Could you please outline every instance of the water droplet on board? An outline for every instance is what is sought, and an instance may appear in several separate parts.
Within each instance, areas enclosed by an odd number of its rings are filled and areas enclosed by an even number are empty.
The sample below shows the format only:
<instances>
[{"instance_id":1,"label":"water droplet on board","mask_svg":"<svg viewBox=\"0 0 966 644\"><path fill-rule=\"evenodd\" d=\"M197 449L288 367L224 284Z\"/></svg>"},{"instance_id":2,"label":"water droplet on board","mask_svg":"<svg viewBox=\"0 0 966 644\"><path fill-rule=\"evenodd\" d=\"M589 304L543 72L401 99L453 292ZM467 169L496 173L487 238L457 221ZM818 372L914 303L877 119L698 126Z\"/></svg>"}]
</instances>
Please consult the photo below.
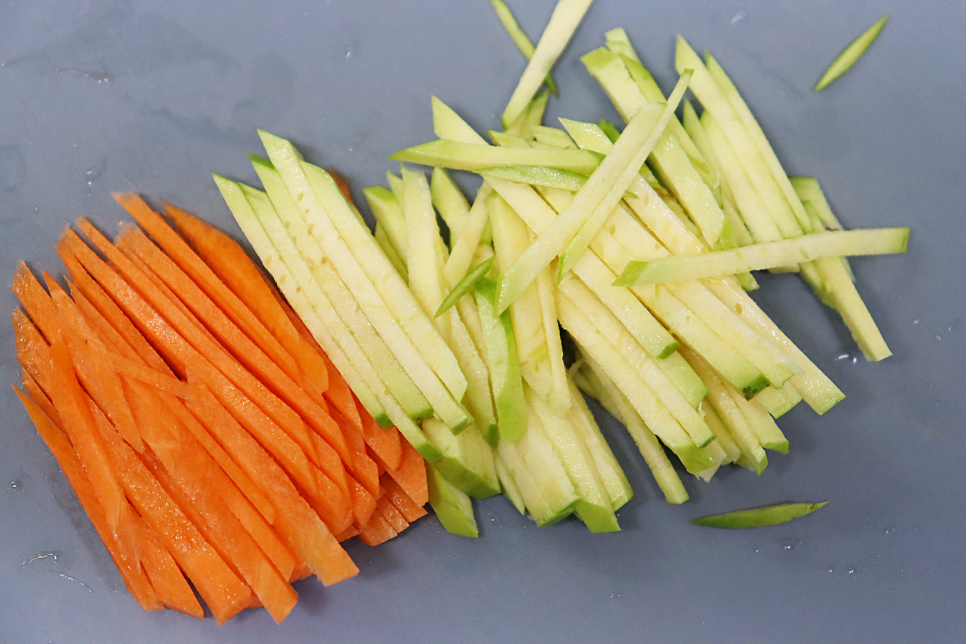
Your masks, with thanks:
<instances>
[{"instance_id":1,"label":"water droplet on board","mask_svg":"<svg viewBox=\"0 0 966 644\"><path fill-rule=\"evenodd\" d=\"M885 534L890 534L895 532L895 527L885 528Z\"/></svg>"},{"instance_id":2,"label":"water droplet on board","mask_svg":"<svg viewBox=\"0 0 966 644\"><path fill-rule=\"evenodd\" d=\"M80 585L86 589L89 593L93 594L93 591L90 586L80 581L73 577L63 573L58 573L58 576L65 579L76 583Z\"/></svg>"},{"instance_id":3,"label":"water droplet on board","mask_svg":"<svg viewBox=\"0 0 966 644\"><path fill-rule=\"evenodd\" d=\"M10 482L10 487L13 489L21 489L23 485L21 481L15 479Z\"/></svg>"},{"instance_id":4,"label":"water droplet on board","mask_svg":"<svg viewBox=\"0 0 966 644\"><path fill-rule=\"evenodd\" d=\"M107 165L106 159L102 159L90 168L85 171L85 178L88 186L90 186L100 177Z\"/></svg>"},{"instance_id":5,"label":"water droplet on board","mask_svg":"<svg viewBox=\"0 0 966 644\"><path fill-rule=\"evenodd\" d=\"M920 322L920 320L918 319L914 319L912 323L914 325L918 325Z\"/></svg>"},{"instance_id":6,"label":"water droplet on board","mask_svg":"<svg viewBox=\"0 0 966 644\"><path fill-rule=\"evenodd\" d=\"M53 552L41 552L31 557L21 565L21 569L32 563L49 559L55 562L58 560L58 555Z\"/></svg>"},{"instance_id":7,"label":"water droplet on board","mask_svg":"<svg viewBox=\"0 0 966 644\"><path fill-rule=\"evenodd\" d=\"M93 71L85 73L85 76L92 79L99 84L103 84L109 82L113 78L113 74L110 72L102 70L97 71Z\"/></svg>"},{"instance_id":8,"label":"water droplet on board","mask_svg":"<svg viewBox=\"0 0 966 644\"><path fill-rule=\"evenodd\" d=\"M739 8L735 13L730 20L730 24L734 25L744 20L748 17L748 11L743 8Z\"/></svg>"},{"instance_id":9,"label":"water droplet on board","mask_svg":"<svg viewBox=\"0 0 966 644\"><path fill-rule=\"evenodd\" d=\"M346 47L345 52L345 58L348 59L351 57L354 52L354 47L350 45Z\"/></svg>"},{"instance_id":10,"label":"water droplet on board","mask_svg":"<svg viewBox=\"0 0 966 644\"><path fill-rule=\"evenodd\" d=\"M934 336L936 341L938 342L942 340L942 336L938 334L937 334Z\"/></svg>"},{"instance_id":11,"label":"water droplet on board","mask_svg":"<svg viewBox=\"0 0 966 644\"><path fill-rule=\"evenodd\" d=\"M787 538L781 541L782 551L790 551L794 549L800 542L799 540L792 538Z\"/></svg>"}]
</instances>

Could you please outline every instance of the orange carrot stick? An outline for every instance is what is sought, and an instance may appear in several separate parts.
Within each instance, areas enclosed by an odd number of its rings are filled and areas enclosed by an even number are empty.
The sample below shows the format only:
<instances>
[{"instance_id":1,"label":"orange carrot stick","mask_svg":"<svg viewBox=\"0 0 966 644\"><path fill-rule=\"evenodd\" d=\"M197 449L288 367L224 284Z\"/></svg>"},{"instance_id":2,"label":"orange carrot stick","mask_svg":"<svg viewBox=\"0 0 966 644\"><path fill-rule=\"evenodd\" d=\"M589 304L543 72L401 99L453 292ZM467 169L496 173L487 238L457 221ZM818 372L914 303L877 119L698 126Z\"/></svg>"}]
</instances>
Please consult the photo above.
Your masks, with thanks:
<instances>
[{"instance_id":1,"label":"orange carrot stick","mask_svg":"<svg viewBox=\"0 0 966 644\"><path fill-rule=\"evenodd\" d=\"M111 556L128 590L145 611L159 610L163 605L150 581L136 559L126 555L108 522L107 517L95 491L86 475L83 467L67 437L41 409L33 399L14 387L15 393L22 402L35 426L60 466L79 501Z\"/></svg>"},{"instance_id":2,"label":"orange carrot stick","mask_svg":"<svg viewBox=\"0 0 966 644\"><path fill-rule=\"evenodd\" d=\"M363 435L366 443L389 471L399 468L402 457L402 450L400 434L396 428L382 429L360 404L358 408L363 422Z\"/></svg>"},{"instance_id":3,"label":"orange carrot stick","mask_svg":"<svg viewBox=\"0 0 966 644\"><path fill-rule=\"evenodd\" d=\"M59 326L56 322L56 313L49 295L25 263L21 261L15 271L14 277L11 288L27 313L35 322L48 343L53 342L59 334Z\"/></svg>"},{"instance_id":4,"label":"orange carrot stick","mask_svg":"<svg viewBox=\"0 0 966 644\"><path fill-rule=\"evenodd\" d=\"M373 514L368 523L362 529L358 538L364 543L370 546L375 546L391 539L398 534L380 514Z\"/></svg>"},{"instance_id":5,"label":"orange carrot stick","mask_svg":"<svg viewBox=\"0 0 966 644\"><path fill-rule=\"evenodd\" d=\"M425 466L425 462L420 454L406 441L402 441L403 456L400 467L395 470L390 470L389 474L418 506L425 506L429 499L427 478Z\"/></svg>"},{"instance_id":6,"label":"orange carrot stick","mask_svg":"<svg viewBox=\"0 0 966 644\"><path fill-rule=\"evenodd\" d=\"M376 513L383 517L387 522L398 534L408 528L409 523L386 495L379 499L376 509Z\"/></svg>"},{"instance_id":7,"label":"orange carrot stick","mask_svg":"<svg viewBox=\"0 0 966 644\"><path fill-rule=\"evenodd\" d=\"M384 486L385 494L408 522L411 523L428 514L424 507L417 504L399 485L390 475L384 474L381 478L382 485Z\"/></svg>"},{"instance_id":8,"label":"orange carrot stick","mask_svg":"<svg viewBox=\"0 0 966 644\"><path fill-rule=\"evenodd\" d=\"M362 526L366 524L372 515L376 508L376 498L357 482L353 478L350 481L350 493L352 497L353 523L358 526Z\"/></svg>"},{"instance_id":9,"label":"orange carrot stick","mask_svg":"<svg viewBox=\"0 0 966 644\"><path fill-rule=\"evenodd\" d=\"M90 328L80 310L61 287L45 272L45 278L56 308L57 318L64 332L63 337L72 359L76 371L89 394L106 414L127 442L139 453L143 450L144 444L122 389L120 378L107 358L106 349Z\"/></svg>"},{"instance_id":10,"label":"orange carrot stick","mask_svg":"<svg viewBox=\"0 0 966 644\"><path fill-rule=\"evenodd\" d=\"M119 351L122 344L129 346L136 356L153 369L174 377L174 372L130 319L91 276L76 258L65 253L60 253L61 258L73 279L69 284L75 301L83 310L90 320L102 319L124 342L113 344Z\"/></svg>"},{"instance_id":11,"label":"orange carrot stick","mask_svg":"<svg viewBox=\"0 0 966 644\"><path fill-rule=\"evenodd\" d=\"M53 423L58 428L62 427L62 421L60 417L49 398L38 383L27 369L22 369L21 379L23 390ZM70 452L73 453L72 447Z\"/></svg>"}]
</instances>

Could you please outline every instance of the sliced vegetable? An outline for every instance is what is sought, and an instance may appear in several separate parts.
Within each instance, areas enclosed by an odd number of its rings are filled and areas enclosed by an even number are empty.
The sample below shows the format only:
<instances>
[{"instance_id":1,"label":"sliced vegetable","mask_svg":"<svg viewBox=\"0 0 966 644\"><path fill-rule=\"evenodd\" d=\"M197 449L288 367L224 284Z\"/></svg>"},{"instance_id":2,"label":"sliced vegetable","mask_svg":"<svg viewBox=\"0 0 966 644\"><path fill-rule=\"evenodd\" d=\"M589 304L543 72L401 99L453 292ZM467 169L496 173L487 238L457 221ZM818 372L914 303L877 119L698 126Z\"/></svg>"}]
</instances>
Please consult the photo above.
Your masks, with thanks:
<instances>
[{"instance_id":1,"label":"sliced vegetable","mask_svg":"<svg viewBox=\"0 0 966 644\"><path fill-rule=\"evenodd\" d=\"M807 515L827 505L829 500L817 503L787 503L735 511L693 519L691 523L704 526L731 529L738 529L773 526L782 524Z\"/></svg>"},{"instance_id":2,"label":"sliced vegetable","mask_svg":"<svg viewBox=\"0 0 966 644\"><path fill-rule=\"evenodd\" d=\"M877 21L844 49L833 61L815 86L815 92L821 91L854 65L876 39L888 20L890 14L886 14Z\"/></svg>"}]
</instances>

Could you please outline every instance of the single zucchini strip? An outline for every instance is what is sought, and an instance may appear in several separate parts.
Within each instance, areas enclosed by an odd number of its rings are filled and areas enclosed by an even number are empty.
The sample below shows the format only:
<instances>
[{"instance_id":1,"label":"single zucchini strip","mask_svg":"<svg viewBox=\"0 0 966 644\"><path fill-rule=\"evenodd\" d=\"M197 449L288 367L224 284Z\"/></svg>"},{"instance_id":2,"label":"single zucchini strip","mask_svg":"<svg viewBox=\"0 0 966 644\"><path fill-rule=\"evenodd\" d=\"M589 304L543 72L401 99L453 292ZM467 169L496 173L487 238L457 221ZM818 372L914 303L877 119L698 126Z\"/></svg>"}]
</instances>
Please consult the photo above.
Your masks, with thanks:
<instances>
[{"instance_id":1,"label":"single zucchini strip","mask_svg":"<svg viewBox=\"0 0 966 644\"><path fill-rule=\"evenodd\" d=\"M502 124L504 128L512 124L528 105L552 67L561 54L589 8L593 0L559 0L530 60L502 115Z\"/></svg>"},{"instance_id":2,"label":"single zucchini strip","mask_svg":"<svg viewBox=\"0 0 966 644\"><path fill-rule=\"evenodd\" d=\"M492 257L482 262L468 272L460 282L456 284L445 298L435 313L435 317L438 317L451 308L462 296L472 292L477 281L485 276L490 270L496 258Z\"/></svg>"},{"instance_id":3,"label":"single zucchini strip","mask_svg":"<svg viewBox=\"0 0 966 644\"><path fill-rule=\"evenodd\" d=\"M707 516L692 520L692 524L712 527L734 529L762 527L784 524L794 519L805 516L827 505L829 501L815 503L787 503L742 510Z\"/></svg>"},{"instance_id":4,"label":"single zucchini strip","mask_svg":"<svg viewBox=\"0 0 966 644\"><path fill-rule=\"evenodd\" d=\"M519 26L507 4L502 0L490 0L491 5L511 39L528 61L531 59L535 51L535 47L529 38ZM544 83L553 94L558 95L558 90L550 73L548 73L544 79Z\"/></svg>"},{"instance_id":5,"label":"single zucchini strip","mask_svg":"<svg viewBox=\"0 0 966 644\"><path fill-rule=\"evenodd\" d=\"M542 322L541 305L536 283L532 283L508 309L512 323L522 378L540 395L546 397L551 387L547 339ZM487 206L493 235L493 244L499 270L505 270L526 249L530 242L529 232L526 225L506 202L497 193L488 198Z\"/></svg>"},{"instance_id":6,"label":"single zucchini strip","mask_svg":"<svg viewBox=\"0 0 966 644\"><path fill-rule=\"evenodd\" d=\"M822 281L823 290L828 296L834 309L839 312L866 358L870 361L878 361L889 357L892 353L857 290L846 260L840 257L818 259L814 262ZM823 224L816 209L811 202L805 202L805 206L817 227Z\"/></svg>"},{"instance_id":7,"label":"single zucchini strip","mask_svg":"<svg viewBox=\"0 0 966 644\"><path fill-rule=\"evenodd\" d=\"M861 57L878 36L889 18L889 14L886 14L864 32L838 55L823 74L815 87L816 92L821 91L854 65L857 60Z\"/></svg>"},{"instance_id":8,"label":"single zucchini strip","mask_svg":"<svg viewBox=\"0 0 966 644\"><path fill-rule=\"evenodd\" d=\"M478 526L476 522L470 497L447 479L434 464L428 464L427 469L427 479L429 495L429 502L441 524L449 533L466 537L475 538L479 536Z\"/></svg>"},{"instance_id":9,"label":"single zucchini strip","mask_svg":"<svg viewBox=\"0 0 966 644\"><path fill-rule=\"evenodd\" d=\"M815 233L793 239L752 245L725 251L714 251L694 256L674 256L648 261L631 261L613 285L620 286L651 284L727 276L739 272L768 269L789 264L831 257L894 254L907 252L909 228L885 228Z\"/></svg>"},{"instance_id":10,"label":"single zucchini strip","mask_svg":"<svg viewBox=\"0 0 966 644\"><path fill-rule=\"evenodd\" d=\"M459 170L478 171L490 167L508 165L543 166L563 169L586 175L593 173L601 163L600 155L581 150L542 149L530 148L502 148L479 143L466 143L445 139L438 139L394 153L388 158L398 161Z\"/></svg>"}]
</instances>

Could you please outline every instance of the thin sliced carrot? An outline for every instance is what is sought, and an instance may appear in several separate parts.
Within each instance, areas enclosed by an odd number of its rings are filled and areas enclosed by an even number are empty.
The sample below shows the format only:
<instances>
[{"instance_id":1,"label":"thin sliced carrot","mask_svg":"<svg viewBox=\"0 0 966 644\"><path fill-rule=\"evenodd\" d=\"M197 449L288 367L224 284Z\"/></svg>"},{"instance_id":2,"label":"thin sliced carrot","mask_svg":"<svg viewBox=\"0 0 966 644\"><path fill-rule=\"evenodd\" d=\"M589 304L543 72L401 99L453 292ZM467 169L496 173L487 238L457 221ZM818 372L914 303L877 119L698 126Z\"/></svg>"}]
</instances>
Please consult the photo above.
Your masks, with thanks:
<instances>
[{"instance_id":1,"label":"thin sliced carrot","mask_svg":"<svg viewBox=\"0 0 966 644\"><path fill-rule=\"evenodd\" d=\"M359 535L359 539L364 543L370 546L375 546L383 543L393 538L398 534L380 514L374 514L366 525L362 529Z\"/></svg>"},{"instance_id":2,"label":"thin sliced carrot","mask_svg":"<svg viewBox=\"0 0 966 644\"><path fill-rule=\"evenodd\" d=\"M383 463L386 469L391 470L399 469L402 457L402 450L400 434L396 428L382 429L360 404L359 409L363 424L363 435L366 443Z\"/></svg>"},{"instance_id":3,"label":"thin sliced carrot","mask_svg":"<svg viewBox=\"0 0 966 644\"><path fill-rule=\"evenodd\" d=\"M204 619L204 611L198 599L174 559L151 527L138 516L135 525L140 536L141 552L141 561L144 571L165 607L199 619Z\"/></svg>"},{"instance_id":4,"label":"thin sliced carrot","mask_svg":"<svg viewBox=\"0 0 966 644\"><path fill-rule=\"evenodd\" d=\"M219 344L211 339L205 331L185 317L161 291L157 289L137 266L114 246L86 219L80 218L77 223L83 232L112 263L130 286L162 316L181 342L186 345L180 353L181 362L198 360L199 374L229 409L235 411L238 419L252 431L280 430L294 440L297 451L290 456L306 464L304 470L293 472L293 475L302 474L301 484L309 494L313 495L320 501L329 502L320 497L319 482L314 479L309 462L319 455L310 436L311 432L299 415L270 391ZM239 409L239 393L243 393L244 403L251 403L253 408ZM143 326L141 330L151 336L152 329ZM160 348L157 339L152 338L154 344ZM97 257L91 252L86 258ZM233 387L225 389L229 382Z\"/></svg>"},{"instance_id":5,"label":"thin sliced carrot","mask_svg":"<svg viewBox=\"0 0 966 644\"><path fill-rule=\"evenodd\" d=\"M398 534L404 531L409 525L409 523L386 495L379 499L376 509L376 513L383 517Z\"/></svg>"},{"instance_id":6,"label":"thin sliced carrot","mask_svg":"<svg viewBox=\"0 0 966 644\"><path fill-rule=\"evenodd\" d=\"M163 604L144 570L140 566L138 560L126 556L107 521L107 517L95 491L86 475L83 467L66 435L41 409L32 397L25 395L14 386L15 393L22 402L35 426L60 466L83 508L112 558L127 588L135 599L147 611L162 609Z\"/></svg>"},{"instance_id":7,"label":"thin sliced carrot","mask_svg":"<svg viewBox=\"0 0 966 644\"><path fill-rule=\"evenodd\" d=\"M209 513L230 512L233 518L227 521L231 524L236 520L286 581L295 565L295 558L271 527L219 465L177 418L172 408L179 401L171 401L142 383L124 385L138 421L144 428L145 439L155 454L179 484L188 491L190 498L198 498L200 503L205 503ZM246 547L249 540L239 535L240 547ZM206 496L214 497L214 500L202 499ZM250 577L243 577L250 586ZM218 548L218 544L212 541L212 545Z\"/></svg>"},{"instance_id":8,"label":"thin sliced carrot","mask_svg":"<svg viewBox=\"0 0 966 644\"><path fill-rule=\"evenodd\" d=\"M332 177L346 201L354 207L354 202L352 198L350 188L347 181L343 175L337 171L331 168L327 168L326 172Z\"/></svg>"},{"instance_id":9,"label":"thin sliced carrot","mask_svg":"<svg viewBox=\"0 0 966 644\"><path fill-rule=\"evenodd\" d=\"M428 514L424 507L417 504L388 474L384 474L381 479L382 484L385 490L385 495L399 511L408 522L411 523Z\"/></svg>"},{"instance_id":10,"label":"thin sliced carrot","mask_svg":"<svg viewBox=\"0 0 966 644\"><path fill-rule=\"evenodd\" d=\"M350 457L342 430L329 415L326 409L322 408L294 381L251 341L201 290L184 272L139 230L129 226L118 239L144 263L146 271L157 276L184 302L207 328L268 388L299 414L335 451L324 449L313 459L327 475L345 490L347 486L342 462Z\"/></svg>"},{"instance_id":11,"label":"thin sliced carrot","mask_svg":"<svg viewBox=\"0 0 966 644\"><path fill-rule=\"evenodd\" d=\"M21 379L23 390L53 423L58 428L62 427L62 421L52 402L44 391L27 369L22 369Z\"/></svg>"},{"instance_id":12,"label":"thin sliced carrot","mask_svg":"<svg viewBox=\"0 0 966 644\"><path fill-rule=\"evenodd\" d=\"M361 530L357 525L352 525L344 531L335 536L340 543L359 535Z\"/></svg>"},{"instance_id":13,"label":"thin sliced carrot","mask_svg":"<svg viewBox=\"0 0 966 644\"><path fill-rule=\"evenodd\" d=\"M419 506L424 506L429 500L428 486L425 463L421 455L406 441L402 441L403 457L399 468L389 471L390 476L395 480L406 494Z\"/></svg>"},{"instance_id":14,"label":"thin sliced carrot","mask_svg":"<svg viewBox=\"0 0 966 644\"><path fill-rule=\"evenodd\" d=\"M125 357L113 351L104 351L104 358L109 361L115 370L123 376L151 386L175 397L185 399L189 394L189 388L185 383L172 376L167 375L151 368L141 362Z\"/></svg>"},{"instance_id":15,"label":"thin sliced carrot","mask_svg":"<svg viewBox=\"0 0 966 644\"><path fill-rule=\"evenodd\" d=\"M98 257L72 230L67 229L58 244L57 249L62 258L74 257L109 294L137 326L182 374L186 373L189 364L239 422L268 449L308 493L318 495L319 487L313 468L306 455L287 433L282 430L203 356L194 350L119 274Z\"/></svg>"},{"instance_id":16,"label":"thin sliced carrot","mask_svg":"<svg viewBox=\"0 0 966 644\"><path fill-rule=\"evenodd\" d=\"M49 345L41 332L30 318L21 310L15 309L11 317L13 328L18 362L49 396L54 387L51 375L54 367L49 350Z\"/></svg>"},{"instance_id":17,"label":"thin sliced carrot","mask_svg":"<svg viewBox=\"0 0 966 644\"><path fill-rule=\"evenodd\" d=\"M119 307L73 255L65 253L58 253L65 264L72 279L69 283L74 299L91 320L101 317L144 363L152 368L168 375L174 376L174 372L127 315ZM116 348L121 347L120 343L115 343ZM97 311L98 316L93 315L93 311Z\"/></svg>"},{"instance_id":18,"label":"thin sliced carrot","mask_svg":"<svg viewBox=\"0 0 966 644\"><path fill-rule=\"evenodd\" d=\"M22 260L15 271L14 277L11 288L27 313L31 316L48 343L53 342L59 334L59 326L56 322L56 313L49 295L36 277Z\"/></svg>"},{"instance_id":19,"label":"thin sliced carrot","mask_svg":"<svg viewBox=\"0 0 966 644\"><path fill-rule=\"evenodd\" d=\"M107 358L107 352L103 344L95 335L80 310L67 294L46 272L45 277L56 308L57 318L64 332L63 336L73 361L75 369L88 392L102 410L106 413L125 440L139 453L143 450L144 444L121 386L120 378Z\"/></svg>"},{"instance_id":20,"label":"thin sliced carrot","mask_svg":"<svg viewBox=\"0 0 966 644\"><path fill-rule=\"evenodd\" d=\"M355 525L362 526L366 524L376 509L377 504L376 498L358 483L354 479L350 479L350 492L352 497L353 521Z\"/></svg>"},{"instance_id":21,"label":"thin sliced carrot","mask_svg":"<svg viewBox=\"0 0 966 644\"><path fill-rule=\"evenodd\" d=\"M250 589L238 577L188 518L128 445L121 440L99 409L90 400L89 409L97 423L97 428L115 463L128 497L139 513L155 530L168 550L191 581L220 624L244 609L252 595Z\"/></svg>"},{"instance_id":22,"label":"thin sliced carrot","mask_svg":"<svg viewBox=\"0 0 966 644\"><path fill-rule=\"evenodd\" d=\"M228 289L211 269L166 222L135 193L114 193L115 199L151 236L167 254L225 313L248 337L292 378L297 380L299 369L295 359L257 318L251 310Z\"/></svg>"},{"instance_id":23,"label":"thin sliced carrot","mask_svg":"<svg viewBox=\"0 0 966 644\"><path fill-rule=\"evenodd\" d=\"M358 569L319 517L298 492L291 481L271 458L221 405L204 385L196 383L192 385L193 395L187 400L187 406L212 432L223 446L252 479L258 481L276 508L276 527L280 535L292 551L303 559L312 571L327 585L334 583L358 574ZM193 380L189 374L189 384Z\"/></svg>"},{"instance_id":24,"label":"thin sliced carrot","mask_svg":"<svg viewBox=\"0 0 966 644\"><path fill-rule=\"evenodd\" d=\"M360 483L373 495L378 494L379 487L378 480L379 474L377 465L368 455L363 435L350 428L345 435L353 460L351 469L356 480ZM336 413L338 418L342 416Z\"/></svg>"},{"instance_id":25,"label":"thin sliced carrot","mask_svg":"<svg viewBox=\"0 0 966 644\"><path fill-rule=\"evenodd\" d=\"M243 528L218 495L203 488L205 478L204 473L195 472L198 476L185 476L186 471L182 470L180 475L175 474L154 452L148 450L143 459L145 464L180 508L225 561L234 573L244 581L277 623L281 623L297 603L298 596L287 581L288 570L284 578ZM203 460L193 464L204 468ZM207 480L208 484L215 484L214 480Z\"/></svg>"},{"instance_id":26,"label":"thin sliced carrot","mask_svg":"<svg viewBox=\"0 0 966 644\"><path fill-rule=\"evenodd\" d=\"M188 386L175 378L168 369L164 373L147 366L134 350L94 307L84 298L79 289L73 289L75 297L75 301L88 322L108 349L111 361L117 366L120 359L124 361L120 363L132 373L144 369L149 370L151 374L157 374L163 379L164 387L158 387L158 395L198 442L214 459L269 525L274 521L274 508L246 474L241 470L181 403L171 394L170 390L184 388L187 392ZM142 375L136 380L150 384L155 375L149 378ZM249 530L248 525L240 515L239 517ZM265 551L271 557L271 551ZM117 315L124 315L119 310Z\"/></svg>"}]
</instances>

